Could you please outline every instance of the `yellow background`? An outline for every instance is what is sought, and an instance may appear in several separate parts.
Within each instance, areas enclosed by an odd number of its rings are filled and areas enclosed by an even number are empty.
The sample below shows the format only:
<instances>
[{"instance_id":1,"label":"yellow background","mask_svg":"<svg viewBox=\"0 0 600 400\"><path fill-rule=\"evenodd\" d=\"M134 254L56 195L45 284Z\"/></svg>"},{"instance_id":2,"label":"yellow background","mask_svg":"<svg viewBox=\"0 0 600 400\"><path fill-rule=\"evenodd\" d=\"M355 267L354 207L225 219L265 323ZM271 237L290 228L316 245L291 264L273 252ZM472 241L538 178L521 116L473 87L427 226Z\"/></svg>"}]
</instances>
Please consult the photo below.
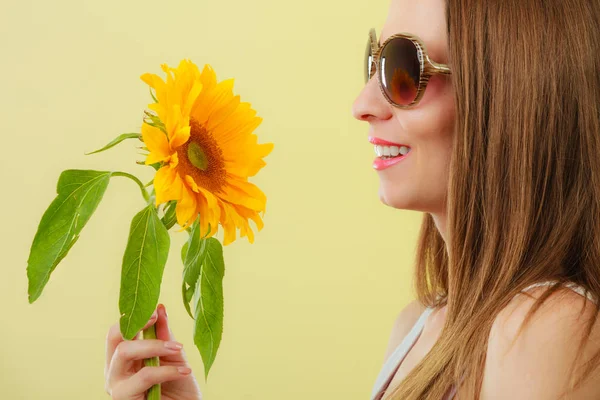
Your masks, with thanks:
<instances>
[{"instance_id":1,"label":"yellow background","mask_svg":"<svg viewBox=\"0 0 600 400\"><path fill-rule=\"evenodd\" d=\"M415 248L421 213L394 210L379 202L377 173L372 169L373 147L367 142L368 124L353 119L350 106L363 85L363 58L369 27L380 31L388 11L388 0L222 1L150 1L15 0L3 3L0 19L2 140L1 171L2 252L0 354L0 399L105 399L103 376L106 331L117 321L121 263L131 219L144 205L136 184L124 178L113 178L102 202L68 256L58 265L39 300L28 305L26 267L30 246L42 214L54 198L57 179L64 169L125 170L148 182L154 170L133 163L141 158L131 140L107 152L85 157L123 132L140 131L142 111L150 100L147 87L138 77L145 72L161 73L160 63L177 64L181 58L189 58L200 66L210 62L220 79L235 78L234 92L250 103L265 120L256 130L260 142L275 142L275 149L266 159L268 165L252 180L268 195L265 225L252 246L244 238L225 248L226 271L224 280L225 314L223 338L213 367L205 383L202 360L192 341L192 323L183 306L180 293L182 267L178 253L188 234L172 234L172 247L162 283L160 301L166 304L174 334L183 345L206 400L367 399L380 368L394 317L414 296L411 281Z\"/></svg>"}]
</instances>

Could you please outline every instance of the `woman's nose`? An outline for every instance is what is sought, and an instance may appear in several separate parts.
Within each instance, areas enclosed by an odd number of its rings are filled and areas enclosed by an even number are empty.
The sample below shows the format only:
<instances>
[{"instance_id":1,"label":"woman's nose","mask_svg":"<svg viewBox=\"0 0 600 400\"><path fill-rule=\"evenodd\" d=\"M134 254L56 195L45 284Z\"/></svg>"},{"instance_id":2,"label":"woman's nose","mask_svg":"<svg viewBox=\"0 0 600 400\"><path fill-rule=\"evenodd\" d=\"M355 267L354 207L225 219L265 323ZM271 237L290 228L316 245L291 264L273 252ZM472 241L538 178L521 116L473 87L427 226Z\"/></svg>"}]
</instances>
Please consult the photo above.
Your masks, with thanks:
<instances>
[{"instance_id":1,"label":"woman's nose","mask_svg":"<svg viewBox=\"0 0 600 400\"><path fill-rule=\"evenodd\" d=\"M364 86L357 97L354 101L352 107L352 114L357 120L364 121L369 121L373 119L388 119L393 115L389 104L385 99L379 88L377 79L374 75Z\"/></svg>"}]
</instances>

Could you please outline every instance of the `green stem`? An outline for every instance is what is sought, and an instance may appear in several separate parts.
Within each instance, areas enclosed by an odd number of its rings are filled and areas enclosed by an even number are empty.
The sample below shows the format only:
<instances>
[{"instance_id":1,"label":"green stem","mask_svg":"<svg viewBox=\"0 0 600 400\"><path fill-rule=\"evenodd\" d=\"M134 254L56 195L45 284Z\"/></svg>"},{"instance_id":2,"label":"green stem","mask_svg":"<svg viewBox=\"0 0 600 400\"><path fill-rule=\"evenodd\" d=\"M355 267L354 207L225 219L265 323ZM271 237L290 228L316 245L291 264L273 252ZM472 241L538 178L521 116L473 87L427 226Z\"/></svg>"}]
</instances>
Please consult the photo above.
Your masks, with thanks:
<instances>
[{"instance_id":1,"label":"green stem","mask_svg":"<svg viewBox=\"0 0 600 400\"><path fill-rule=\"evenodd\" d=\"M126 177L132 180L137 183L141 190L143 196L146 202L149 202L150 198L150 197L144 186L144 184L136 177L128 173L118 171L111 174L114 176L121 176Z\"/></svg>"},{"instance_id":2,"label":"green stem","mask_svg":"<svg viewBox=\"0 0 600 400\"><path fill-rule=\"evenodd\" d=\"M154 385L148 389L147 394L146 400L161 400L161 384L159 383ZM143 331L143 339L157 339L155 325L153 324L148 328ZM160 362L158 356L146 359L144 359L144 365L147 367L155 367L160 366Z\"/></svg>"}]
</instances>

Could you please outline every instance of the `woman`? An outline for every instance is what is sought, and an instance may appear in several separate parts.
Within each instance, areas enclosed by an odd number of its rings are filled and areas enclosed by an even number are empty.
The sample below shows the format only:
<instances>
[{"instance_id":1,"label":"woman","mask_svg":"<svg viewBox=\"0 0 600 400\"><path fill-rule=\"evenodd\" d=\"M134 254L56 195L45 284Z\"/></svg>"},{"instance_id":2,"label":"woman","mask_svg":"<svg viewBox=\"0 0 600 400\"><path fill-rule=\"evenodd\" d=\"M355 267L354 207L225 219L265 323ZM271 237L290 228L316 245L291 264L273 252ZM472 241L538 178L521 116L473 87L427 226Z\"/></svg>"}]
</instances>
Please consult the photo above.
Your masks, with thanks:
<instances>
[{"instance_id":1,"label":"woman","mask_svg":"<svg viewBox=\"0 0 600 400\"><path fill-rule=\"evenodd\" d=\"M545 399L600 399L600 372L599 368L600 323L594 323L599 311L595 303L600 290L600 3L596 0L445 0L393 0L379 42L372 36L365 86L354 103L353 115L370 124L369 137L379 156L373 164L380 178L380 200L391 207L424 212L416 269L417 300L400 313L390 339L386 360L373 389L372 399ZM432 75L419 78L420 61Z\"/></svg>"},{"instance_id":2,"label":"woman","mask_svg":"<svg viewBox=\"0 0 600 400\"><path fill-rule=\"evenodd\" d=\"M421 400L520 399L600 399L600 330L596 300L600 292L600 7L598 0L418 0L393 0L379 43L372 43L377 57L369 58L367 82L352 107L355 118L370 123L369 137L379 155L373 165L380 177L380 201L391 207L424 212L415 273L417 299L400 312L392 332L384 365L374 386L372 398ZM162 343L170 337L163 308L159 306L157 322L158 341L122 341L117 324L109 332L107 347L107 390L116 399L143 399L145 389L160 381L167 399L197 399L201 396L192 375L178 375L175 367L188 364L180 351L163 349ZM140 369L140 359L160 355L162 367ZM432 75L420 74L420 59ZM385 45L379 57L378 44Z\"/></svg>"}]
</instances>

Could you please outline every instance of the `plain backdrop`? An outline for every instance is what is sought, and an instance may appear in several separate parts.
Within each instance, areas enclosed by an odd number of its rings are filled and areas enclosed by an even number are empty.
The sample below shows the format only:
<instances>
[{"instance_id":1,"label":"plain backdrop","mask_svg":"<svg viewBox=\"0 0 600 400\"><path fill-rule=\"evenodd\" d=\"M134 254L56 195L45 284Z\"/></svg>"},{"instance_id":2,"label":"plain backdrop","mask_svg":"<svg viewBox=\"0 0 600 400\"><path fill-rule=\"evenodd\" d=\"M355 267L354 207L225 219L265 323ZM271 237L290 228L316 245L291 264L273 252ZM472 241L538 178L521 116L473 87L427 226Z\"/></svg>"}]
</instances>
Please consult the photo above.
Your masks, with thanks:
<instances>
[{"instance_id":1,"label":"plain backdrop","mask_svg":"<svg viewBox=\"0 0 600 400\"><path fill-rule=\"evenodd\" d=\"M26 267L30 247L42 214L54 198L58 177L64 169L124 170L147 182L154 176L150 167L136 165L139 143L125 142L108 152L85 156L123 132L140 132L142 112L150 101L148 87L138 77L147 71L162 74L160 63L175 65L184 57L199 65L212 64L219 80L235 78L234 92L250 103L264 121L255 131L260 141L276 144L260 173L252 179L268 196L265 226L251 246L244 237L225 248L225 329L215 362L205 382L202 361L192 339L193 322L182 305L180 249L188 234L171 232L172 244L161 287L160 301L166 305L175 335L182 342L206 400L310 400L329 399L359 400L368 398L381 365L392 324L398 312L414 297L412 278L416 241L422 213L390 209L379 201L377 173L372 169L373 147L367 142L368 124L353 119L351 105L363 85L363 64L368 28L375 27L379 35L389 7L388 0L350 1L342 0L167 1L4 0L0 14L0 108L1 112L0 205L2 210L0 300L0 399L104 399L105 334L117 320L121 264L131 219L144 205L137 186L125 178L113 178L102 202L67 257L58 265L40 298L33 304L28 304Z\"/></svg>"}]
</instances>

